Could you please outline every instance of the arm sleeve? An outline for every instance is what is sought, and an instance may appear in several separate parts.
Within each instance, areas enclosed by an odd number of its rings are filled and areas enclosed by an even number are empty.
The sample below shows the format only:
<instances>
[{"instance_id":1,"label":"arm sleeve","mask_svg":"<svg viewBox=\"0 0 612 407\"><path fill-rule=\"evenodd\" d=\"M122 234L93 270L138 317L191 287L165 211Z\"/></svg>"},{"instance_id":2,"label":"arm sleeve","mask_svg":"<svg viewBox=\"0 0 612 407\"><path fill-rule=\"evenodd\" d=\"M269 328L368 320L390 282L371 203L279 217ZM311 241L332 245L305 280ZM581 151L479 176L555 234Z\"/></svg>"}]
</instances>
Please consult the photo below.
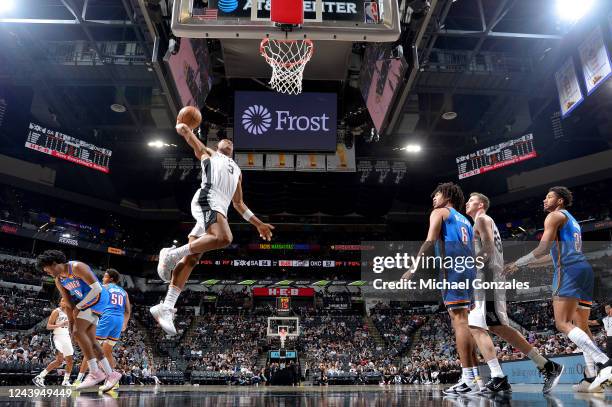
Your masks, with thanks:
<instances>
[{"instance_id":1,"label":"arm sleeve","mask_svg":"<svg viewBox=\"0 0 612 407\"><path fill-rule=\"evenodd\" d=\"M90 285L89 286L91 289L88 293L76 306L78 309L82 309L87 303L92 301L94 299L102 292L102 288L99 282L97 281Z\"/></svg>"}]
</instances>

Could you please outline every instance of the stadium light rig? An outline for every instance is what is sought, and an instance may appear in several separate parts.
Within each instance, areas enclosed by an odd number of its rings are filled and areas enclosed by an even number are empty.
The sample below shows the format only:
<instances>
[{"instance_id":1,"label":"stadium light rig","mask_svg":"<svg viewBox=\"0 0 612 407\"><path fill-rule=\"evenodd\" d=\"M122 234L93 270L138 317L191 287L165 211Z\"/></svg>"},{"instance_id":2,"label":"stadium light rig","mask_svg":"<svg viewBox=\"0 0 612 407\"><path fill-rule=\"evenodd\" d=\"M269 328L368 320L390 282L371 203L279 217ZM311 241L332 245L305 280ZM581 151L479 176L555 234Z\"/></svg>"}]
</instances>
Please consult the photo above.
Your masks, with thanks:
<instances>
[{"instance_id":1,"label":"stadium light rig","mask_svg":"<svg viewBox=\"0 0 612 407\"><path fill-rule=\"evenodd\" d=\"M161 140L153 140L155 141L151 141L146 144L150 147L160 149L166 147L178 147L174 144L168 144L164 142Z\"/></svg>"},{"instance_id":2,"label":"stadium light rig","mask_svg":"<svg viewBox=\"0 0 612 407\"><path fill-rule=\"evenodd\" d=\"M408 153L418 153L422 151L422 149L421 145L417 144L409 144L405 146L400 148L396 148L393 150L398 151L405 151Z\"/></svg>"},{"instance_id":3,"label":"stadium light rig","mask_svg":"<svg viewBox=\"0 0 612 407\"><path fill-rule=\"evenodd\" d=\"M586 14L591 10L596 0L556 0L556 7L557 15L563 20L569 22L576 22L582 18Z\"/></svg>"},{"instance_id":4,"label":"stadium light rig","mask_svg":"<svg viewBox=\"0 0 612 407\"><path fill-rule=\"evenodd\" d=\"M14 7L14 1L12 0L1 0L0 3L0 13L11 11Z\"/></svg>"}]
</instances>

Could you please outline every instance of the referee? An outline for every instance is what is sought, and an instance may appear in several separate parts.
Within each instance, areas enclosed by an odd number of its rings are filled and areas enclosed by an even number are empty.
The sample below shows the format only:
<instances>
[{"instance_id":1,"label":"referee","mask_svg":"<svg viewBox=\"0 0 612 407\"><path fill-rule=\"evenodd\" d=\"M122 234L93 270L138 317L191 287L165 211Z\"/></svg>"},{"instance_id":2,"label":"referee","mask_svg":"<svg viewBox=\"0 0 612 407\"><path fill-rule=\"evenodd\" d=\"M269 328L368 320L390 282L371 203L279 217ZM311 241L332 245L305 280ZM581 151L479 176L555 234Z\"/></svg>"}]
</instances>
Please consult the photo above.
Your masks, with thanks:
<instances>
[{"instance_id":1,"label":"referee","mask_svg":"<svg viewBox=\"0 0 612 407\"><path fill-rule=\"evenodd\" d=\"M608 357L612 359L612 304L605 305L605 312L606 316L600 319L590 322L595 323L602 326L605 330L607 338L606 347L606 352Z\"/></svg>"}]
</instances>

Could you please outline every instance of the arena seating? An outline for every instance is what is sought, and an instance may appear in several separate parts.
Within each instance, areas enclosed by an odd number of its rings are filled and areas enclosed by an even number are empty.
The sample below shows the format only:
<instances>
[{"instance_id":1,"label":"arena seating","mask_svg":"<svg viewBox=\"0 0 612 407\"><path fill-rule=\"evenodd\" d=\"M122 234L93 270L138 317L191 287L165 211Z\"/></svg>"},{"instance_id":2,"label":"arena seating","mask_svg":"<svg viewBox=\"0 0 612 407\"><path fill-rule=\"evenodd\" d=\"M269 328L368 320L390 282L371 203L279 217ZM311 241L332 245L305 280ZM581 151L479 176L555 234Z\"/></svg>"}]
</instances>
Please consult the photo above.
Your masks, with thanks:
<instances>
[{"instance_id":1,"label":"arena seating","mask_svg":"<svg viewBox=\"0 0 612 407\"><path fill-rule=\"evenodd\" d=\"M407 315L402 309L384 308L378 307L372 310L371 316L376 327L394 354L398 356L402 356L404 352L408 349L411 343L411 338L416 329L422 326L425 321L425 317L418 315Z\"/></svg>"},{"instance_id":2,"label":"arena seating","mask_svg":"<svg viewBox=\"0 0 612 407\"><path fill-rule=\"evenodd\" d=\"M4 256L0 255L0 279L7 282L32 285L40 285L41 281L41 274L35 269L33 259L22 259L18 260L12 256Z\"/></svg>"},{"instance_id":3,"label":"arena seating","mask_svg":"<svg viewBox=\"0 0 612 407\"><path fill-rule=\"evenodd\" d=\"M351 309L329 310L328 306L350 301L350 294L322 293L315 303L296 305L295 311L300 317L302 336L290 345L296 348L309 366L309 380L321 385L372 383L447 383L455 380L460 371L448 315L443 311L436 313L377 305L371 311L371 318L383 341L377 343L363 314ZM133 305L133 317L115 351L118 368L125 373L122 385L153 383L155 374L162 383L173 384L185 383L250 385L267 382L278 367L259 364L269 345L265 339L266 319L272 313L273 305L255 307L251 312L236 305L248 299L248 292L219 292L216 304L202 316L194 316L193 306L201 305L201 294L187 290L179 301L177 323L181 335L170 339L156 328L147 308L162 298L163 292L143 293L136 289L129 289ZM13 385L29 383L32 376L42 370L54 356L49 344L48 333L43 326L32 329L39 322L43 323L54 306L49 300L50 292L44 289L40 292L20 287L0 288L0 383ZM572 343L554 330L551 301L509 303L508 308L511 318L526 329L528 338L544 355L558 355L576 352ZM0 262L0 279L5 280L30 274L27 281L40 285L40 273L32 268L31 260L2 258ZM494 338L500 360L515 360L525 357L503 341ZM50 384L61 379L55 371L47 377ZM601 307L595 307L592 319L601 316ZM596 340L602 344L604 337L596 331ZM420 333L412 340L416 329ZM76 358L80 361L78 347Z\"/></svg>"},{"instance_id":4,"label":"arena seating","mask_svg":"<svg viewBox=\"0 0 612 407\"><path fill-rule=\"evenodd\" d=\"M4 287L0 287L0 327L7 330L12 329L17 329L22 330L32 328L36 323L40 322L43 318L47 317L54 307L48 300L39 298L37 291L25 290L17 290ZM17 291L20 295L15 295Z\"/></svg>"}]
</instances>

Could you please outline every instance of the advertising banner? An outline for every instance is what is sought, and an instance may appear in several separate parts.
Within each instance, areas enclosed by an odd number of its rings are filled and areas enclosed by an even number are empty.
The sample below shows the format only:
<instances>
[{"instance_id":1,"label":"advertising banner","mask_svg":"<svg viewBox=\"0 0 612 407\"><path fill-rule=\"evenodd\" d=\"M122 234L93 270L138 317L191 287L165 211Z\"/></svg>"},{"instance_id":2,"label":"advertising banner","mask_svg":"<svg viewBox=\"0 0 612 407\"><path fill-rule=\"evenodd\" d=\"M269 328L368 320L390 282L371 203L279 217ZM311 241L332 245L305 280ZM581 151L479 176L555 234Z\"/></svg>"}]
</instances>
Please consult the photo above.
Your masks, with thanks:
<instances>
[{"instance_id":1,"label":"advertising banner","mask_svg":"<svg viewBox=\"0 0 612 407\"><path fill-rule=\"evenodd\" d=\"M541 375L530 359L505 362L501 362L503 371L508 377L508 381L512 384L541 384L542 380ZM580 354L575 354L570 356L554 357L550 359L564 366L564 371L559 382L561 384L572 384L579 383L582 379L585 366L584 357ZM489 367L485 364L479 367L484 376L490 377Z\"/></svg>"},{"instance_id":2,"label":"advertising banner","mask_svg":"<svg viewBox=\"0 0 612 407\"><path fill-rule=\"evenodd\" d=\"M317 152L334 151L336 147L337 115L337 95L330 93L304 93L297 95L287 95L271 92L254 92L240 91L235 93L234 130L234 144L237 151L284 151L288 152L307 151Z\"/></svg>"},{"instance_id":3,"label":"advertising banner","mask_svg":"<svg viewBox=\"0 0 612 407\"><path fill-rule=\"evenodd\" d=\"M314 288L274 288L260 287L256 287L252 289L253 296L262 296L275 297L279 296L286 297L313 297L315 292Z\"/></svg>"},{"instance_id":4,"label":"advertising banner","mask_svg":"<svg viewBox=\"0 0 612 407\"><path fill-rule=\"evenodd\" d=\"M296 171L325 171L326 167L326 156L321 154L298 154L296 157Z\"/></svg>"},{"instance_id":5,"label":"advertising banner","mask_svg":"<svg viewBox=\"0 0 612 407\"><path fill-rule=\"evenodd\" d=\"M264 170L264 154L258 153L236 153L234 158L236 163L240 168L242 170Z\"/></svg>"},{"instance_id":6,"label":"advertising banner","mask_svg":"<svg viewBox=\"0 0 612 407\"><path fill-rule=\"evenodd\" d=\"M327 171L334 172L356 172L355 148L353 147L349 149L342 143L338 143L335 154L327 155Z\"/></svg>"},{"instance_id":7,"label":"advertising banner","mask_svg":"<svg viewBox=\"0 0 612 407\"><path fill-rule=\"evenodd\" d=\"M266 160L265 169L269 171L294 171L294 154L276 153L278 154L266 154Z\"/></svg>"}]
</instances>

